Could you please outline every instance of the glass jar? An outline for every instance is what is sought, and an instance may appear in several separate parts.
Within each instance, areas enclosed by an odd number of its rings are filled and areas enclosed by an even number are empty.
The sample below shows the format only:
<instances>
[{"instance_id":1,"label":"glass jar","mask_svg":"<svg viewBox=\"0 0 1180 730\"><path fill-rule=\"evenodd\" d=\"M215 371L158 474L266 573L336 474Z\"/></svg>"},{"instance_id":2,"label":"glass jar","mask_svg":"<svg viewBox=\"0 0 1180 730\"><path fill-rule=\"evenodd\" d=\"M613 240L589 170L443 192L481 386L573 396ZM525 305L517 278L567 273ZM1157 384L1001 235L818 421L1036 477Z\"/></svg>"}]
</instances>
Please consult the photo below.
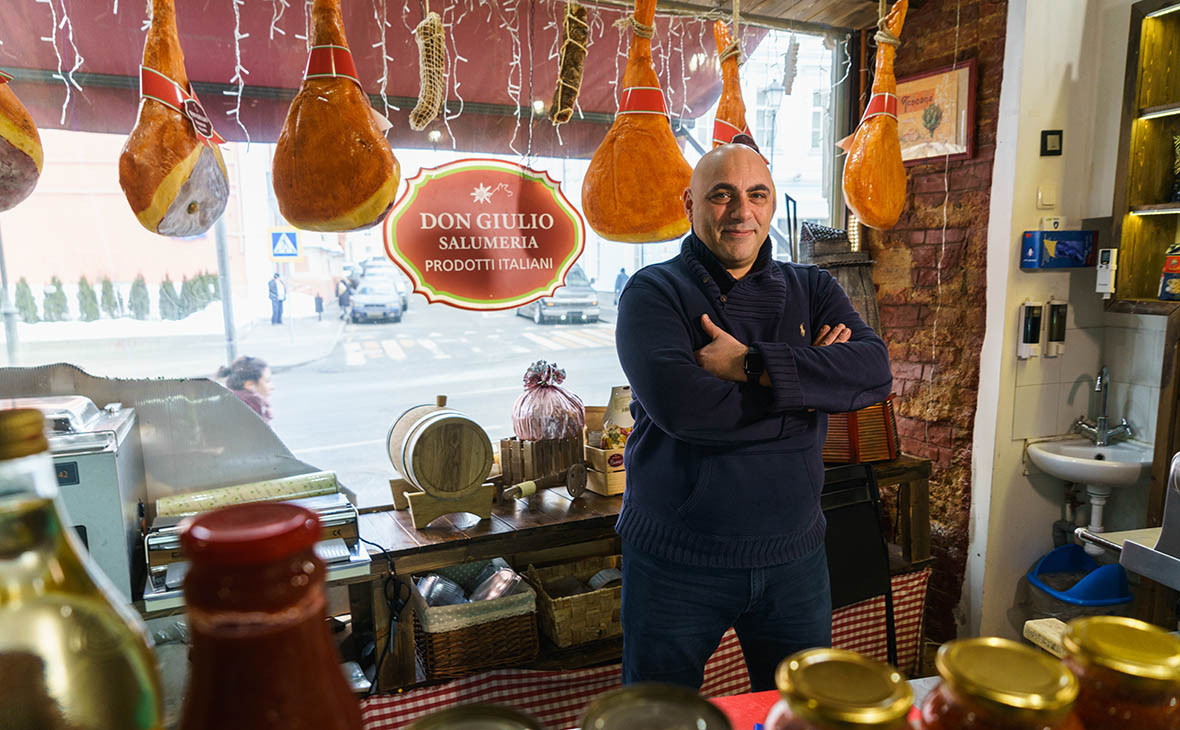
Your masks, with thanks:
<instances>
[{"instance_id":1,"label":"glass jar","mask_svg":"<svg viewBox=\"0 0 1180 730\"><path fill-rule=\"evenodd\" d=\"M325 617L324 564L313 552L321 532L316 514L295 505L283 503L251 503L226 507L188 519L182 528L181 545L191 564L183 585L192 640L190 681L182 713L181 730L222 730L226 728L281 728L285 730L361 730L359 706L346 683Z\"/></svg>"},{"instance_id":2,"label":"glass jar","mask_svg":"<svg viewBox=\"0 0 1180 730\"><path fill-rule=\"evenodd\" d=\"M637 683L604 693L589 703L582 713L578 727L584 730L652 730L656 728L691 728L695 730L732 730L730 723L721 710L692 690L681 686L659 683Z\"/></svg>"},{"instance_id":3,"label":"glass jar","mask_svg":"<svg viewBox=\"0 0 1180 730\"><path fill-rule=\"evenodd\" d=\"M1180 727L1180 639L1155 626L1134 619L1112 616L1095 616L1075 619L1068 624L1062 641L1066 651L1065 663L1077 676L1080 688L1075 710L1086 730L1103 730L1109 727L1139 730L1174 730Z\"/></svg>"},{"instance_id":4,"label":"glass jar","mask_svg":"<svg viewBox=\"0 0 1180 730\"><path fill-rule=\"evenodd\" d=\"M0 726L7 730L41 730L45 728L85 728L89 730L145 730L163 727L161 691L154 658L142 621L91 559L74 532L62 518L56 473L44 430L44 416L38 409L0 410Z\"/></svg>"},{"instance_id":5,"label":"glass jar","mask_svg":"<svg viewBox=\"0 0 1180 730\"><path fill-rule=\"evenodd\" d=\"M765 730L850 730L854 728L873 728L879 730L902 730L908 728L906 717L913 700L912 690L901 675L890 667L852 652L838 649L820 648L798 652L784 659L776 670L776 685L782 697L769 713L764 723Z\"/></svg>"},{"instance_id":6,"label":"glass jar","mask_svg":"<svg viewBox=\"0 0 1180 730\"><path fill-rule=\"evenodd\" d=\"M927 696L921 707L920 730L1083 730L1071 710L1078 691L1078 682L1062 663L1049 655L1009 640L993 637L951 641L941 647L936 658L936 666L943 681Z\"/></svg>"}]
</instances>

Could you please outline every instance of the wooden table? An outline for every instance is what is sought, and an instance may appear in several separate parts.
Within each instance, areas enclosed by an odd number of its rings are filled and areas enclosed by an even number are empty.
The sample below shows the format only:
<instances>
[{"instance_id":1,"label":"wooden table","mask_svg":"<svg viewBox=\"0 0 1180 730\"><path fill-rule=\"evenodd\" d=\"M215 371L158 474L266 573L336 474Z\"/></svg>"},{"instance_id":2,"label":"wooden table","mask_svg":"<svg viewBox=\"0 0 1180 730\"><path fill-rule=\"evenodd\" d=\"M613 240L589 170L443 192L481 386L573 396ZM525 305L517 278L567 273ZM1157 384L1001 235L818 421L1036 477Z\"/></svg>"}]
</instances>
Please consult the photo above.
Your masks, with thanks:
<instances>
[{"instance_id":1,"label":"wooden table","mask_svg":"<svg viewBox=\"0 0 1180 730\"><path fill-rule=\"evenodd\" d=\"M409 511L383 510L364 513L360 519L361 537L382 547L389 560L374 552L373 572L387 574L391 560L397 581L408 584L411 575L474 560L502 557L515 567L573 560L592 555L618 554L621 546L613 528L622 502L621 495L607 498L587 491L575 501L562 489L545 489L532 497L494 506L492 518L483 520L468 514L454 514L439 518L423 529L414 529ZM415 683L413 620L412 608L408 603L398 618L397 633L391 654L386 659L379 678L379 689L383 692ZM353 602L354 615L370 616L376 629L378 653L385 644L390 613L382 590L376 590L370 607Z\"/></svg>"},{"instance_id":2,"label":"wooden table","mask_svg":"<svg viewBox=\"0 0 1180 730\"><path fill-rule=\"evenodd\" d=\"M374 551L372 572L386 575L391 561L397 581L409 584L410 576L469 561L502 557L521 570L528 565L570 561L593 555L619 554L621 545L613 527L622 503L622 495L604 497L588 491L574 500L561 488L541 490L536 496L493 506L493 516L485 521L467 513L443 516L421 530L414 528L409 510L392 510L386 506L362 509L360 524L362 537L382 548L389 560ZM931 462L904 455L893 461L872 465L881 488L898 488L899 538L903 557L910 566L929 559L928 482ZM393 651L383 666L378 687L383 692L415 683L413 620L412 609L408 604L399 615ZM390 614L379 585L369 605L353 600L354 618L371 619L376 629L378 652L384 646Z\"/></svg>"}]
</instances>

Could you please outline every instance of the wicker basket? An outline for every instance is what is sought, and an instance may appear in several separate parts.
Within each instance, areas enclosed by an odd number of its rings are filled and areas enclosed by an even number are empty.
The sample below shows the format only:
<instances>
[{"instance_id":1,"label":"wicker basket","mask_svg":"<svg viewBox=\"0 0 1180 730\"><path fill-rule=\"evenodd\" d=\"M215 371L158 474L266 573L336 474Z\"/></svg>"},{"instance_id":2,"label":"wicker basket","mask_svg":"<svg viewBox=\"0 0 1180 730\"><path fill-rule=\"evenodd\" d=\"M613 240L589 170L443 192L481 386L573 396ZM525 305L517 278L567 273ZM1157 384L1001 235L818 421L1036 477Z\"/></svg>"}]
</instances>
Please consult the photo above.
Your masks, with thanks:
<instances>
[{"instance_id":1,"label":"wicker basket","mask_svg":"<svg viewBox=\"0 0 1180 730\"><path fill-rule=\"evenodd\" d=\"M577 562L542 568L529 566L526 576L536 590L538 597L538 611L541 628L545 635L559 647L564 648L573 645L622 635L620 616L621 587L617 586L566 597L552 598L545 592L544 584L555 579L572 575L586 584L595 573L607 568L621 569L621 555L587 558Z\"/></svg>"},{"instance_id":2,"label":"wicker basket","mask_svg":"<svg viewBox=\"0 0 1180 730\"><path fill-rule=\"evenodd\" d=\"M413 590L415 647L417 657L428 679L451 679L469 675L485 669L522 663L534 659L540 649L536 621L536 595L527 582L522 581L517 592L500 598L464 604L428 607L415 585ZM484 560L440 569L435 572L456 581L469 593L474 587L475 578L491 562Z\"/></svg>"}]
</instances>

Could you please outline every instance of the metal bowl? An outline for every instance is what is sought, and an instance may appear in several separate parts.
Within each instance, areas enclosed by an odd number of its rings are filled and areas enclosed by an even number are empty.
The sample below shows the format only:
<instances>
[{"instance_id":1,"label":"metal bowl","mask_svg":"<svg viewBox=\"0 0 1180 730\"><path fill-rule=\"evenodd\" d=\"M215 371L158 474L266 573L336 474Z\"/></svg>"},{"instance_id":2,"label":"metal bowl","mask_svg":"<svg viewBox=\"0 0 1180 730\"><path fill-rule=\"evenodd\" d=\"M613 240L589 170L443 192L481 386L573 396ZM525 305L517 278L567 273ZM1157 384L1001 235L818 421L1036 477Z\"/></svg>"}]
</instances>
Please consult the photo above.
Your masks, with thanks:
<instances>
[{"instance_id":1,"label":"metal bowl","mask_svg":"<svg viewBox=\"0 0 1180 730\"><path fill-rule=\"evenodd\" d=\"M510 568L499 568L489 577L479 584L472 592L470 598L472 602L482 600L490 600L511 594L521 580L521 576Z\"/></svg>"},{"instance_id":2,"label":"metal bowl","mask_svg":"<svg viewBox=\"0 0 1180 730\"><path fill-rule=\"evenodd\" d=\"M421 578L417 584L417 588L427 605L433 607L466 603L468 600L459 584L450 579L438 574L431 573Z\"/></svg>"}]
</instances>

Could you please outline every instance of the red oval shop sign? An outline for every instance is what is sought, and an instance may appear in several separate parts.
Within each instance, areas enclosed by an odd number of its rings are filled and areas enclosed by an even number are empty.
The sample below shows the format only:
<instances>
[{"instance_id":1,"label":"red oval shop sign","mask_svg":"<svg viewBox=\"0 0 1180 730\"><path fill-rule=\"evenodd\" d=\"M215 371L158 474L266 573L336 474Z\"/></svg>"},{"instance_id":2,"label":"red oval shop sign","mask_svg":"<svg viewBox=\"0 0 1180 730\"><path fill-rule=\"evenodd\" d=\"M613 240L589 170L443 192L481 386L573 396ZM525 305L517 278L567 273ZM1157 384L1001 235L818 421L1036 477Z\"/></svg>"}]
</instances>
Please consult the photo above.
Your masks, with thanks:
<instances>
[{"instance_id":1,"label":"red oval shop sign","mask_svg":"<svg viewBox=\"0 0 1180 730\"><path fill-rule=\"evenodd\" d=\"M409 187L387 219L384 228L387 253L412 279L415 291L423 294L431 301L471 310L498 310L516 307L554 293L584 248L585 228L580 214L561 193L558 183L546 174L512 162L487 159L466 159L423 170L409 181Z\"/></svg>"}]
</instances>

